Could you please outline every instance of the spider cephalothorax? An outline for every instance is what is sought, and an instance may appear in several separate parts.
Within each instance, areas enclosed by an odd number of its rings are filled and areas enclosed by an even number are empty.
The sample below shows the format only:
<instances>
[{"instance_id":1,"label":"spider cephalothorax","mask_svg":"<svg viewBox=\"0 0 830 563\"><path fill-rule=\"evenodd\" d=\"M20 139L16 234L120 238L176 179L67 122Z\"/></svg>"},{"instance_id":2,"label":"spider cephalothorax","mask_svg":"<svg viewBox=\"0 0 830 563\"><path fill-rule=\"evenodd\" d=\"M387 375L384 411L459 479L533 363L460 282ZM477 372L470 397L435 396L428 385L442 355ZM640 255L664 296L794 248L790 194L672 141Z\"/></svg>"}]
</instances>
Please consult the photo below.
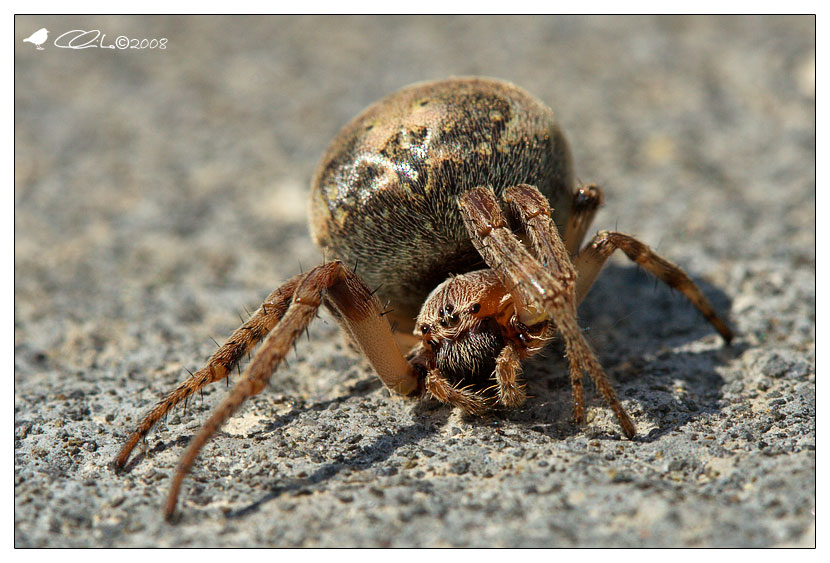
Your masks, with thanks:
<instances>
[{"instance_id":1,"label":"spider cephalothorax","mask_svg":"<svg viewBox=\"0 0 830 563\"><path fill-rule=\"evenodd\" d=\"M429 296L416 320L415 335L421 337L423 344L419 355L427 370L435 370L455 388L469 394L470 402L463 405L470 413L485 411L485 404L495 399L505 406L516 406L525 399L521 384L512 385L506 378L507 363L518 374L521 366L513 359L523 359L541 348L549 336L549 324L544 321L530 328L521 322L514 298L502 284L497 273L489 268L450 278L435 289ZM495 396L485 392L490 389L499 390Z\"/></svg>"},{"instance_id":2,"label":"spider cephalothorax","mask_svg":"<svg viewBox=\"0 0 830 563\"><path fill-rule=\"evenodd\" d=\"M436 368L454 384L486 382L494 373L497 356L505 344L505 337L498 319L507 315L504 297L510 296L497 285L488 285L488 281L497 282L491 271L484 270L452 278L443 283L430 295L416 321L416 334L420 331L428 355L432 358L431 367Z\"/></svg>"},{"instance_id":3,"label":"spider cephalothorax","mask_svg":"<svg viewBox=\"0 0 830 563\"><path fill-rule=\"evenodd\" d=\"M582 242L603 197L598 186L575 186L569 149L550 109L520 88L498 80L461 78L410 86L371 106L343 129L323 156L311 186L311 226L314 239L332 260L295 277L271 293L243 325L213 354L208 363L160 401L130 436L113 463L122 470L136 444L175 406L208 384L226 378L246 353L262 343L232 391L191 441L176 472L166 506L167 518L174 514L180 486L203 445L248 397L260 392L322 306L328 309L389 389L406 396L428 395L478 415L497 404L514 408L526 400L521 374L522 361L540 351L558 333L568 356L576 423L584 422L582 382L586 373L616 416L625 435L630 438L637 432L576 322L576 310L610 255L617 249L670 286L687 296L728 343L733 334L685 272L626 233L601 231L583 248ZM362 263L359 275L343 263ZM392 334L389 318L405 331ZM380 306L383 298L394 312ZM400 348L412 348L405 357Z\"/></svg>"}]
</instances>

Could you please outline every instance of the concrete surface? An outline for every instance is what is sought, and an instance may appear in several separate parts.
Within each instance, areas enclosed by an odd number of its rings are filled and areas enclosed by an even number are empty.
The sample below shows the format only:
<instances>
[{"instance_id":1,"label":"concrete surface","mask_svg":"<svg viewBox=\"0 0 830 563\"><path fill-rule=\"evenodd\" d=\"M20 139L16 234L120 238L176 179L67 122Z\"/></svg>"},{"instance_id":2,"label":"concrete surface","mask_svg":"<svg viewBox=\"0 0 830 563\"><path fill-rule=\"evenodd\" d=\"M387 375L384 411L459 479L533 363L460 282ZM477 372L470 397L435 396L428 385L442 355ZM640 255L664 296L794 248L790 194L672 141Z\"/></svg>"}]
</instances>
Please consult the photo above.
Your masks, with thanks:
<instances>
[{"instance_id":1,"label":"concrete surface","mask_svg":"<svg viewBox=\"0 0 830 563\"><path fill-rule=\"evenodd\" d=\"M15 546L807 546L815 543L815 39L813 18L562 17L382 18L34 17L15 19ZM441 405L390 398L367 367L345 349L333 322L317 323L267 391L250 401L204 450L183 490L179 525L165 524L160 513L171 473L186 443L227 390L217 383L147 439L146 454L127 475L116 476L106 467L125 437L152 404L206 358L245 313L284 279L321 260L306 231L306 192L316 160L337 130L371 101L413 81L472 73L500 77L522 85L555 108L570 139L580 179L604 185L608 198L594 226L631 232L686 268L741 334L728 348L689 305L622 258L615 258L580 310L581 321L641 433L635 441L621 440L615 419L591 389L587 426L572 425L567 367L557 346L525 369L532 397L522 409L471 420ZM71 29L100 30L109 45L118 37L168 39L166 50L58 49L51 41ZM43 26L51 32L42 52L21 40Z\"/></svg>"}]
</instances>

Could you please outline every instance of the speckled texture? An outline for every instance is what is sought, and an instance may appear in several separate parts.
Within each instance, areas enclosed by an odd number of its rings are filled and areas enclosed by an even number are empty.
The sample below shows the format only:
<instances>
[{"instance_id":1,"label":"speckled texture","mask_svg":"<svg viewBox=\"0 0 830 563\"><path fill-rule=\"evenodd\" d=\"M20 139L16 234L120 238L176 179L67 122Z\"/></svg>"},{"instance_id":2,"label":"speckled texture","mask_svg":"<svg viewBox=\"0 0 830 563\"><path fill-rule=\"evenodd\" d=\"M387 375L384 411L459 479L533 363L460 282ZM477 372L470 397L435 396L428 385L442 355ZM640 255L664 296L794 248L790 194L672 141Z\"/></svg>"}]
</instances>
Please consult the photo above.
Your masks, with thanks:
<instances>
[{"instance_id":1,"label":"speckled texture","mask_svg":"<svg viewBox=\"0 0 830 563\"><path fill-rule=\"evenodd\" d=\"M485 266L473 246L457 206L458 195L478 186L492 186L499 197L506 188L523 183L533 184L547 196L556 211L556 222L564 229L575 189L569 149L550 109L517 86L493 79L465 77L414 84L377 102L344 127L325 152L312 182L311 205L312 238L330 255L351 264L363 264L361 275L384 301L388 300L404 331L412 332L412 322L428 294L451 274L462 274Z\"/></svg>"},{"instance_id":2,"label":"speckled texture","mask_svg":"<svg viewBox=\"0 0 830 563\"><path fill-rule=\"evenodd\" d=\"M37 16L15 19L15 545L30 546L803 546L815 544L815 39L813 18L588 18L572 17L492 18L53 18ZM413 82L452 75L494 75L520 85L553 107L572 147L577 178L602 184L608 198L594 225L633 233L688 270L741 334L729 349L684 300L658 285L622 258L614 258L580 310L580 320L642 435L635 442L621 440L611 411L589 392L587 426L572 426L566 364L558 347L526 368L530 401L516 412L472 420L437 404L391 398L364 364L349 354L332 321L315 323L296 355L206 448L182 491L182 521L173 528L160 518L164 494L182 448L226 390L222 384L212 386L147 440L147 455L124 477L106 469L127 433L154 401L200 364L243 315L283 280L321 260L306 230L308 188L316 161L340 127L375 99ZM169 37L167 51L60 50L50 40L69 29L100 29L108 37ZM51 32L42 52L21 40L43 26Z\"/></svg>"}]
</instances>

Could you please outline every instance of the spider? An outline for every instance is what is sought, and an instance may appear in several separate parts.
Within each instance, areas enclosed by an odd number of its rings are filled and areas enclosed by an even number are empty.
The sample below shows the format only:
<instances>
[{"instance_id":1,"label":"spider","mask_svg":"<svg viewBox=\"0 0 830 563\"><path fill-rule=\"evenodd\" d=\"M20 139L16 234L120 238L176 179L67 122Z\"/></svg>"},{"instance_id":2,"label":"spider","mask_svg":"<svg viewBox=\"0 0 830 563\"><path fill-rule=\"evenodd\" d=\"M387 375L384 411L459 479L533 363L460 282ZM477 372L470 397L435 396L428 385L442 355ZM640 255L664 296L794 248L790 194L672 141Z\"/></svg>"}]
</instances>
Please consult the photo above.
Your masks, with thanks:
<instances>
[{"instance_id":1,"label":"spider","mask_svg":"<svg viewBox=\"0 0 830 563\"><path fill-rule=\"evenodd\" d=\"M275 290L211 357L206 364L156 404L130 436L112 464L117 471L124 468L134 447L173 407L207 385L228 377L241 358L262 342L237 383L190 442L175 472L165 507L166 519L173 518L181 485L203 446L248 398L262 391L301 333L305 331L322 305L331 312L353 345L364 355L387 388L406 397L430 396L477 416L496 406L517 407L527 399L521 376L522 362L540 351L559 333L569 362L574 422L584 423L583 376L587 372L629 439L637 432L576 321L576 310L612 253L617 249L671 287L683 292L729 344L734 334L685 272L627 234L602 230L582 249L582 241L604 197L597 185L576 186L568 145L549 108L520 88L506 82L481 78L455 78L409 86L368 107L338 134L322 158L312 181L310 221L313 239L332 260L292 278ZM390 320L406 330L394 332Z\"/></svg>"}]
</instances>

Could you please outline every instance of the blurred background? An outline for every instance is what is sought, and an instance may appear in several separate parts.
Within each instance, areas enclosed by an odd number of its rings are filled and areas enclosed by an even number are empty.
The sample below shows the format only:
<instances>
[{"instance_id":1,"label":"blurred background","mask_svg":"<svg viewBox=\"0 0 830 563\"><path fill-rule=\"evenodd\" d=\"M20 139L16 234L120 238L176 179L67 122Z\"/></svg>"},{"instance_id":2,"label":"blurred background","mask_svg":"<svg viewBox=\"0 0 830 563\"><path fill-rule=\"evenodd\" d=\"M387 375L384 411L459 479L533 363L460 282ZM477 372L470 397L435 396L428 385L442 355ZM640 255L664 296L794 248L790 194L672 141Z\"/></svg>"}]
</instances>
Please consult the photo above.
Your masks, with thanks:
<instances>
[{"instance_id":1,"label":"blurred background","mask_svg":"<svg viewBox=\"0 0 830 563\"><path fill-rule=\"evenodd\" d=\"M15 545L774 545L810 543L814 498L815 232L815 19L811 17L94 17L15 17ZM639 520L642 506L675 504L665 491L639 492L628 509L615 488L596 487L595 506L619 506L620 528L589 512L579 512L568 482L531 462L522 471L494 461L495 510L518 507L514 522L476 531L470 528L480 511L439 487L413 515L387 497L366 497L384 510L385 532L374 525L359 493L352 504L337 499L352 466L332 477L314 502L276 499L245 520L224 520L216 502L239 508L264 494L241 475L275 481L299 473L263 450L272 466L264 469L258 448L237 452L253 429L303 401L344 400L367 385L372 411L389 431L424 416L406 402L389 400L366 369L343 349L333 323L312 326L312 342L243 418L215 441L216 468L202 470L206 527L187 521L176 531L159 522L160 497L182 446L225 389L207 389L204 405L194 408L147 443L164 445L126 477L116 478L104 467L140 414L212 352L208 334L220 341L282 280L322 260L307 233L307 192L316 161L338 129L373 101L409 83L454 75L486 75L515 82L552 106L571 144L578 177L604 186L607 199L593 226L631 232L688 270L742 334L727 356L697 350L721 348L711 329L680 299L654 284L623 259L615 259L579 313L600 358L639 410L640 429L671 428L630 456L681 488L688 499L673 521ZM522 436L530 419L543 426L541 451L571 452L586 448L590 436L568 429L569 395L564 361L553 351L551 363L527 369L535 402L505 423ZM487 435L488 430L440 410L451 421L402 449L418 457L424 445L452 459L470 457L446 440L452 429ZM697 438L675 443L678 434L710 434L734 467L701 496L698 485L709 464ZM769 414L766 398L800 396L801 425ZM379 431L334 423L324 446L334 450L351 435L367 440ZM745 493L758 471L775 476L786 467L801 472L766 488L768 497ZM53 41L70 30L86 30L92 49L58 48ZM110 49L120 38L166 40L164 49ZM747 406L745 427L730 439L722 414ZM541 501L509 488L508 474L549 493ZM320 424L316 412L292 421L299 435ZM695 395L698 407L672 419L683 393ZM434 481L448 470L437 457L421 462ZM469 489L481 473L475 466L450 480ZM614 432L614 421L596 399L596 425ZM393 453L363 463L374 473L397 461ZM775 468L732 458L746 447ZM42 28L49 29L42 50L23 40ZM780 448L784 457L764 459L758 441ZM304 518L332 521L330 533L306 524ZM296 510L293 522L277 524L276 512ZM686 462L660 469L670 450ZM680 391L672 374L685 371L703 376L686 378ZM440 498L456 508L431 513ZM502 455L477 442L491 461ZM734 505L712 500L735 493Z\"/></svg>"}]
</instances>

